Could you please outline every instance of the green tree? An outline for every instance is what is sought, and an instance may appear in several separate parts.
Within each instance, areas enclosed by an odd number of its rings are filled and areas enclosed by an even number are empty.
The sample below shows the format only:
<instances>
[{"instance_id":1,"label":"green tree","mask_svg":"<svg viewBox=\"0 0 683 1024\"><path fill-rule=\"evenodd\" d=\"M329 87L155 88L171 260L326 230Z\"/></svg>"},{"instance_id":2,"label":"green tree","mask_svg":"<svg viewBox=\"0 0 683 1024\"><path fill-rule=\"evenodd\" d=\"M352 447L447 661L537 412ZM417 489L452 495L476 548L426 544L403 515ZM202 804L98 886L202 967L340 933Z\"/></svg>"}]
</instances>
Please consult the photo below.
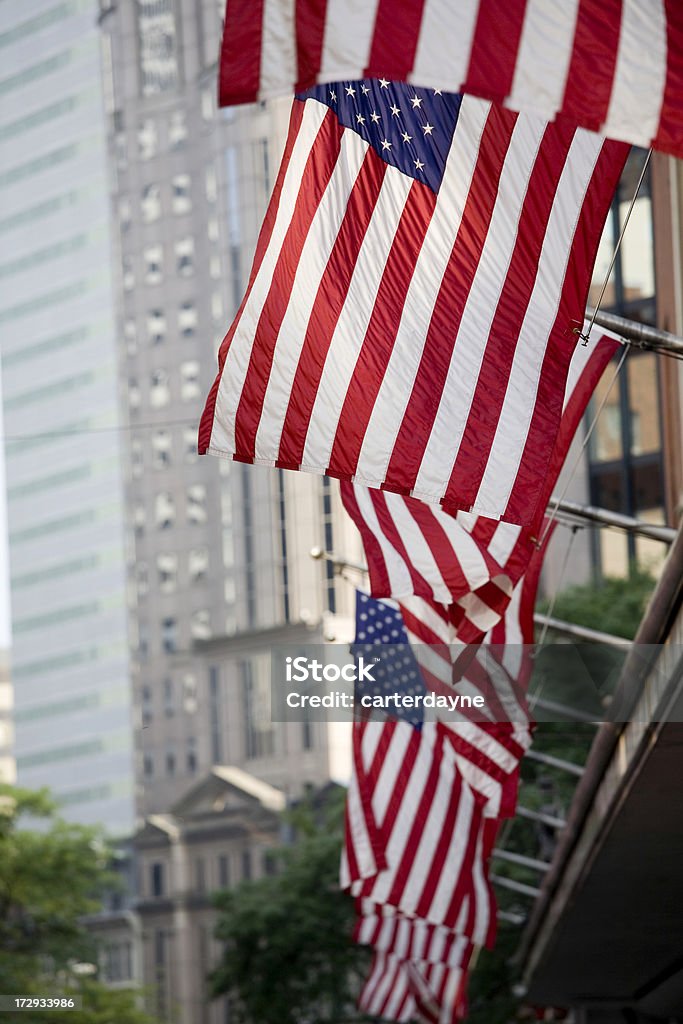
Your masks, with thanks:
<instances>
[{"instance_id":1,"label":"green tree","mask_svg":"<svg viewBox=\"0 0 683 1024\"><path fill-rule=\"evenodd\" d=\"M0 788L0 994L42 996L79 996L83 1002L82 1010L69 1011L69 1024L151 1024L151 1018L137 1009L134 991L111 991L94 977L84 977L73 971L74 963L97 963L97 948L81 922L82 916L97 910L103 893L113 885L113 877L108 870L111 854L99 830L66 823L57 816L55 805L45 790L35 792L2 784ZM15 1015L20 1024L54 1024L54 1011L31 1010ZM41 829L30 826L39 819ZM7 1015L7 1024L15 1018Z\"/></svg>"},{"instance_id":2,"label":"green tree","mask_svg":"<svg viewBox=\"0 0 683 1024\"><path fill-rule=\"evenodd\" d=\"M369 963L368 951L351 942L354 916L352 900L338 889L338 871L342 839L343 795L340 790L322 812L309 802L290 817L296 831L296 841L278 852L279 873L216 895L215 904L220 914L215 935L225 944L224 957L210 977L214 997L225 994L231 997L236 1018L242 1024L291 1024L362 1020L355 1007L356 995Z\"/></svg>"}]
</instances>

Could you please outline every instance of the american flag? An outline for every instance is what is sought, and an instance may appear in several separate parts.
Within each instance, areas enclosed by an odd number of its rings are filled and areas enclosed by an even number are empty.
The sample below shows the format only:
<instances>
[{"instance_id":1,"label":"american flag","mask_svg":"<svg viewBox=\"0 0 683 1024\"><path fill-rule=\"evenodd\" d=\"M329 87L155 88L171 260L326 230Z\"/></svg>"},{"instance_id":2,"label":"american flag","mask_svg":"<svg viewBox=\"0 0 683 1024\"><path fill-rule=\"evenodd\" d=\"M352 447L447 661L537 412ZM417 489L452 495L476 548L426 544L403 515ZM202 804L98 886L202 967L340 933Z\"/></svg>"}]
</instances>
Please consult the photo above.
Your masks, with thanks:
<instances>
[{"instance_id":1,"label":"american flag","mask_svg":"<svg viewBox=\"0 0 683 1024\"><path fill-rule=\"evenodd\" d=\"M398 1022L420 1021L426 1024L452 1024L465 1018L466 1012L465 992L467 975L465 967L450 968L440 963L420 963L402 960L389 954L377 951L374 956L369 975L360 996L358 1004L362 1011L372 1017L394 1020Z\"/></svg>"},{"instance_id":2,"label":"american flag","mask_svg":"<svg viewBox=\"0 0 683 1024\"><path fill-rule=\"evenodd\" d=\"M534 551L534 539L529 529L460 511L454 516L417 499L342 481L341 488L342 502L361 532L369 572L371 592L374 597L401 599L409 618L413 608L421 608L423 620L428 614L434 624L434 643L444 642L442 628L453 642L476 643L499 622ZM549 501L577 429L600 377L620 346L617 338L608 331L591 333L589 345L578 345L572 356L564 399L561 423L544 486L543 504ZM406 600L411 595L426 599L426 603Z\"/></svg>"},{"instance_id":3,"label":"american flag","mask_svg":"<svg viewBox=\"0 0 683 1024\"><path fill-rule=\"evenodd\" d=\"M285 154L263 226L245 299L219 351L219 370L200 424L199 450L244 461L323 473L442 504L447 511L467 510L527 526L536 521L560 416L567 371L576 340L572 325L581 322L597 243L628 148L593 134L498 108L477 99L375 79L321 85L294 101Z\"/></svg>"},{"instance_id":4,"label":"american flag","mask_svg":"<svg viewBox=\"0 0 683 1024\"><path fill-rule=\"evenodd\" d=\"M579 0L531 0L511 3L507 0L404 0L399 4L384 0L328 0L314 5L292 4L290 0L229 0L220 60L220 101L222 105L254 101L345 76L389 77L475 95L552 120L559 114L576 125L637 145L656 148L683 158L683 7L678 0Z\"/></svg>"}]
</instances>

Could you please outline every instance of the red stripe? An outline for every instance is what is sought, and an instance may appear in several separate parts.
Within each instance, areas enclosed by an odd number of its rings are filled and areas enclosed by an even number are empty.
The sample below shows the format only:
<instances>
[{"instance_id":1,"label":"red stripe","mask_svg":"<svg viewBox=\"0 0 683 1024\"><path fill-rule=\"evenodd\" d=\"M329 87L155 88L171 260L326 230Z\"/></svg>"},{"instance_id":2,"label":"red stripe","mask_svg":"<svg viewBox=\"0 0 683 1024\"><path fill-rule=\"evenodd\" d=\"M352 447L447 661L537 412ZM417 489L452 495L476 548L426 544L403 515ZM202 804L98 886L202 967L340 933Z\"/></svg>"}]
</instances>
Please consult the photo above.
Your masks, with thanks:
<instances>
[{"instance_id":1,"label":"red stripe","mask_svg":"<svg viewBox=\"0 0 683 1024\"><path fill-rule=\"evenodd\" d=\"M465 898L471 877L471 872L477 852L477 841L482 819L475 806L475 813L469 825L466 848L463 863L468 865L468 870L459 881L460 883L453 891L448 909L445 916L445 920L451 927L455 926Z\"/></svg>"},{"instance_id":2,"label":"red stripe","mask_svg":"<svg viewBox=\"0 0 683 1024\"><path fill-rule=\"evenodd\" d=\"M387 261L377 294L370 320L352 378L348 387L337 427L327 472L330 476L350 477L355 473L361 448L367 427L395 340L407 293L421 247L434 210L436 194L415 181L410 190Z\"/></svg>"},{"instance_id":3,"label":"red stripe","mask_svg":"<svg viewBox=\"0 0 683 1024\"><path fill-rule=\"evenodd\" d=\"M597 161L578 217L561 292L557 316L549 338L540 374L536 400L521 460L504 517L513 522L528 521L530 507L537 510L532 532L537 533L545 510L541 502L548 465L544 452L547 448L546 439L556 433L561 414L562 396L558 394L557 381L566 379L576 339L571 324L582 323L590 281L601 233L618 178L623 168L629 149L626 144L606 140Z\"/></svg>"},{"instance_id":4,"label":"red stripe","mask_svg":"<svg viewBox=\"0 0 683 1024\"><path fill-rule=\"evenodd\" d=\"M420 795L419 804L415 812L410 831L403 845L399 863L396 868L394 882L385 901L396 906L402 906L402 899L409 875L415 864L416 854L426 826L429 813L433 804L439 779L442 756L441 746L433 751L431 761ZM424 863L425 887L429 884L430 865Z\"/></svg>"},{"instance_id":5,"label":"red stripe","mask_svg":"<svg viewBox=\"0 0 683 1024\"><path fill-rule=\"evenodd\" d=\"M620 36L622 0L579 0L572 55L567 76L561 112L577 124L594 131L599 131L607 118L615 73Z\"/></svg>"},{"instance_id":6,"label":"red stripe","mask_svg":"<svg viewBox=\"0 0 683 1024\"><path fill-rule=\"evenodd\" d=\"M360 531L370 576L371 593L372 597L385 597L391 594L391 584L385 559L379 542L360 511L357 501L353 485L343 479L340 484L342 503Z\"/></svg>"},{"instance_id":7,"label":"red stripe","mask_svg":"<svg viewBox=\"0 0 683 1024\"><path fill-rule=\"evenodd\" d=\"M314 85L317 81L321 66L327 5L326 0L295 0L295 22L297 65L297 81L293 91L304 90Z\"/></svg>"},{"instance_id":8,"label":"red stripe","mask_svg":"<svg viewBox=\"0 0 683 1024\"><path fill-rule=\"evenodd\" d=\"M199 454L205 454L209 446L214 420L216 399L226 356L269 244L275 223L284 181L304 113L304 104L296 100L292 106L288 132L285 148L273 191L259 235L247 288L242 302L230 328L220 347L218 358L219 370L207 399L199 426L198 443Z\"/></svg>"},{"instance_id":9,"label":"red stripe","mask_svg":"<svg viewBox=\"0 0 683 1024\"><path fill-rule=\"evenodd\" d=\"M503 3L498 0L480 0L478 15L470 53L470 60L465 82L460 90L502 103L512 90L518 48L525 16L526 0L507 0Z\"/></svg>"},{"instance_id":10,"label":"red stripe","mask_svg":"<svg viewBox=\"0 0 683 1024\"><path fill-rule=\"evenodd\" d=\"M260 83L261 55L263 27L264 0L228 0L220 56L218 97L220 106L253 102L258 98Z\"/></svg>"},{"instance_id":11,"label":"red stripe","mask_svg":"<svg viewBox=\"0 0 683 1024\"><path fill-rule=\"evenodd\" d=\"M346 300L360 250L372 218L388 165L369 147L351 192L335 242L320 282L307 328L296 372L293 380L279 448L278 467L298 469L302 460L307 431L325 362L336 326Z\"/></svg>"},{"instance_id":12,"label":"red stripe","mask_svg":"<svg viewBox=\"0 0 683 1024\"><path fill-rule=\"evenodd\" d=\"M653 146L679 157L683 156L683 117L680 113L683 109L683 6L679 0L665 0L665 8L667 24L667 55L666 78L661 112L657 133L652 143Z\"/></svg>"},{"instance_id":13,"label":"red stripe","mask_svg":"<svg viewBox=\"0 0 683 1024\"><path fill-rule=\"evenodd\" d=\"M603 335L598 337L595 347L581 374L575 383L569 399L563 410L558 434L553 450L546 478L546 485L540 506L545 510L551 498L574 437L592 395L604 372L615 353L622 348L619 342L607 336Z\"/></svg>"},{"instance_id":14,"label":"red stripe","mask_svg":"<svg viewBox=\"0 0 683 1024\"><path fill-rule=\"evenodd\" d=\"M397 4L395 0L379 0L377 9L368 67L364 73L366 77L381 77L398 80L405 80L413 69L424 7L424 0L404 0Z\"/></svg>"},{"instance_id":15,"label":"red stripe","mask_svg":"<svg viewBox=\"0 0 683 1024\"><path fill-rule=\"evenodd\" d=\"M382 532L404 562L409 573L412 585L412 593L425 598L433 598L433 593L426 580L416 569L403 541L400 529L396 525L386 502L384 494L376 489L368 489L368 493L376 514ZM399 593L393 587L390 592L384 596L400 597L405 596L405 592Z\"/></svg>"},{"instance_id":16,"label":"red stripe","mask_svg":"<svg viewBox=\"0 0 683 1024\"><path fill-rule=\"evenodd\" d=\"M461 222L433 310L416 376L387 470L384 487L406 494L414 487L424 453L439 406L459 328L460 321L481 256L497 194L498 183L517 115L494 107L489 113L480 144L479 153Z\"/></svg>"},{"instance_id":17,"label":"red stripe","mask_svg":"<svg viewBox=\"0 0 683 1024\"><path fill-rule=\"evenodd\" d=\"M468 508L474 504L488 461L506 394L508 381L524 319L535 283L539 259L558 184L575 132L565 123L547 125L529 178L526 195L521 209L516 240L488 338L463 436L444 497L443 502L453 507Z\"/></svg>"},{"instance_id":18,"label":"red stripe","mask_svg":"<svg viewBox=\"0 0 683 1024\"><path fill-rule=\"evenodd\" d=\"M248 367L236 414L235 433L235 449L241 458L251 460L255 457L255 441L279 331L290 297L298 265L298 260L312 222L335 166L344 129L331 110L327 110L306 164L294 209L294 213L281 248L271 283L255 333Z\"/></svg>"},{"instance_id":19,"label":"red stripe","mask_svg":"<svg viewBox=\"0 0 683 1024\"><path fill-rule=\"evenodd\" d=\"M423 888L415 913L420 917L425 917L429 914L439 884L445 871L452 872L454 866L446 863L456 825L458 808L462 807L463 795L463 781L456 774L437 843L424 881ZM461 887L463 878L467 874L468 866L466 856L458 867L457 879L448 879L455 889ZM443 759L443 741L441 741L440 758Z\"/></svg>"},{"instance_id":20,"label":"red stripe","mask_svg":"<svg viewBox=\"0 0 683 1024\"><path fill-rule=\"evenodd\" d=\"M488 547L494 535L499 524L498 520L493 519L482 516L478 516L474 525L470 533L474 540L482 547Z\"/></svg>"},{"instance_id":21,"label":"red stripe","mask_svg":"<svg viewBox=\"0 0 683 1024\"><path fill-rule=\"evenodd\" d=\"M453 546L447 532L432 509L422 502L407 496L404 500L407 510L414 519L432 554L444 581L447 585L452 600L456 600L469 591L470 587L468 580L454 551ZM488 572L499 570L486 551L481 551Z\"/></svg>"}]
</instances>

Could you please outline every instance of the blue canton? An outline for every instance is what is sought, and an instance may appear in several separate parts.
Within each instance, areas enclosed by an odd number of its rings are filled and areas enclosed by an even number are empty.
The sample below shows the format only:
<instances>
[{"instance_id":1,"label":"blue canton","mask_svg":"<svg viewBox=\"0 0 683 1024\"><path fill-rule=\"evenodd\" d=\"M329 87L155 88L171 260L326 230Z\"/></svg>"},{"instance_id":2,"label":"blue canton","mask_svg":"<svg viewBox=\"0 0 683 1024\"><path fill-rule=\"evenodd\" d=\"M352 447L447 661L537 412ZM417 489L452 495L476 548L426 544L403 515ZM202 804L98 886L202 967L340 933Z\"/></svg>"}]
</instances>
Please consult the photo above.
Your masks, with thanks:
<instances>
[{"instance_id":1,"label":"blue canton","mask_svg":"<svg viewBox=\"0 0 683 1024\"><path fill-rule=\"evenodd\" d=\"M432 89L416 88L406 83L377 79L322 84L297 95L299 99L314 98L330 107L342 125L353 130L369 143L382 159L405 174L427 185L436 193L440 187L457 122L462 99L461 95Z\"/></svg>"},{"instance_id":2,"label":"blue canton","mask_svg":"<svg viewBox=\"0 0 683 1024\"><path fill-rule=\"evenodd\" d=\"M371 665L375 682L365 680L357 682L355 696L358 714L361 710L360 701L362 696L390 695L395 694L416 696L425 694L426 690L418 665L412 653L400 611L361 592L356 593L356 634L352 652L357 662L361 655L366 665ZM417 728L421 727L423 720L423 708L393 706L379 714L408 722ZM379 656L380 660L374 662L374 658Z\"/></svg>"}]
</instances>

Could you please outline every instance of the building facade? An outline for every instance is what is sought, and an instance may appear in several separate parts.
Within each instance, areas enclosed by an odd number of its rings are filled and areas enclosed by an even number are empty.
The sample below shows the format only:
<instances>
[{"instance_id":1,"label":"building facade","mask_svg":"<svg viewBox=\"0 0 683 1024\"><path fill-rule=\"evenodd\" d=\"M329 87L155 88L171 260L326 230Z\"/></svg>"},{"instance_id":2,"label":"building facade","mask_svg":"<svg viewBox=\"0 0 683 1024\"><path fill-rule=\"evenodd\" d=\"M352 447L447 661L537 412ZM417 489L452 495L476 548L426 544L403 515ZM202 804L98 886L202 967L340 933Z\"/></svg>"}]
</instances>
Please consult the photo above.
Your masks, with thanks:
<instances>
[{"instance_id":1,"label":"building facade","mask_svg":"<svg viewBox=\"0 0 683 1024\"><path fill-rule=\"evenodd\" d=\"M97 8L93 0L11 0L0 8L0 186L4 198L0 218L0 321L12 611L15 748L19 782L28 787L50 784L67 817L86 822L103 821L115 835L132 829L134 822L134 769L129 658L117 340L110 270L111 243L106 121L102 82Z\"/></svg>"}]
</instances>

